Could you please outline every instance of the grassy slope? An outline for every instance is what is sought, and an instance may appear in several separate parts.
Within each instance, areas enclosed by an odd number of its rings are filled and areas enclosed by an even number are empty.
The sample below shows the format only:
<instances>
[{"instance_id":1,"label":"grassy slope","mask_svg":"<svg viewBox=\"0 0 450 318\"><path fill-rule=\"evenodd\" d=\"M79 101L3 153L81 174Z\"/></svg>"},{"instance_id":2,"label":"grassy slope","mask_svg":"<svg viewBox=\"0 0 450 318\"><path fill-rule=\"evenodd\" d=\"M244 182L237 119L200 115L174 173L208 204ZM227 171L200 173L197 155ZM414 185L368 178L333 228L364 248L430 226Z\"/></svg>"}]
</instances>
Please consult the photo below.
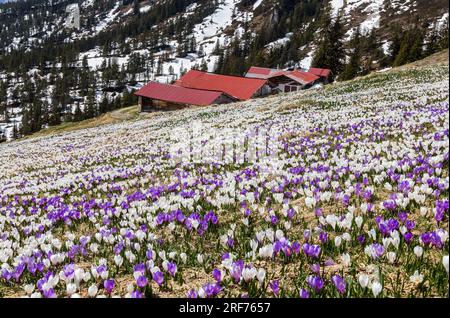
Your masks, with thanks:
<instances>
[{"instance_id":1,"label":"grassy slope","mask_svg":"<svg viewBox=\"0 0 450 318\"><path fill-rule=\"evenodd\" d=\"M79 122L69 122L40 131L26 138L55 135L77 130L96 127L101 125L117 123L125 121L131 121L153 116L150 113L140 114L139 115L137 105L106 113L96 118L86 120ZM402 71L411 69L412 68L421 67L430 65L447 64L449 63L449 50L447 49L434 54L424 59L392 69L386 72L380 73L372 73L363 77L359 77L352 80L350 82L362 80L360 78L381 77L387 73ZM331 89L336 88L336 86L345 85L350 81L339 82L324 88ZM321 93L314 91L305 91L305 95ZM289 105L292 107L284 107L287 108L296 107L296 105Z\"/></svg>"}]
</instances>

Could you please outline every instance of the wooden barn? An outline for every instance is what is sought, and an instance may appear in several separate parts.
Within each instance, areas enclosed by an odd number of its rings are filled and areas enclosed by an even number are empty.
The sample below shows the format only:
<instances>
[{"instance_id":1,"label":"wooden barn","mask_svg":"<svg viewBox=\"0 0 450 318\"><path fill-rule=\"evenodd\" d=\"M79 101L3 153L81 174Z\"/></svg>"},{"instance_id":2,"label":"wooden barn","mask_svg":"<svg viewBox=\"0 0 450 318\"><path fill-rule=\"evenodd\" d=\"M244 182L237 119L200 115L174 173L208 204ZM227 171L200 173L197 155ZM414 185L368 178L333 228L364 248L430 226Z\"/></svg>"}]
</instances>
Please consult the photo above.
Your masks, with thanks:
<instances>
[{"instance_id":1,"label":"wooden barn","mask_svg":"<svg viewBox=\"0 0 450 318\"><path fill-rule=\"evenodd\" d=\"M331 82L331 71L330 69L316 68L310 68L308 71L308 72L317 76L320 78L319 81L324 84L327 84Z\"/></svg>"},{"instance_id":2,"label":"wooden barn","mask_svg":"<svg viewBox=\"0 0 450 318\"><path fill-rule=\"evenodd\" d=\"M192 106L205 106L213 104L221 104L233 102L235 99L222 92L186 88L175 85L163 84L155 82L151 82L135 93L138 97L139 110L142 112L146 112L158 110L174 110Z\"/></svg>"},{"instance_id":3,"label":"wooden barn","mask_svg":"<svg viewBox=\"0 0 450 318\"><path fill-rule=\"evenodd\" d=\"M165 84L154 82L150 82L135 93L138 97L138 103L141 112L145 112L157 110L174 110L192 106L205 106L215 104L222 104L245 100L269 94L271 90L267 80L261 79L253 79L242 77L221 75L193 70L191 70L183 76L173 85Z\"/></svg>"},{"instance_id":4,"label":"wooden barn","mask_svg":"<svg viewBox=\"0 0 450 318\"><path fill-rule=\"evenodd\" d=\"M278 90L280 92L292 92L308 88L319 82L319 77L309 73L297 70L292 71L281 71L272 75L268 80L271 86Z\"/></svg>"},{"instance_id":5,"label":"wooden barn","mask_svg":"<svg viewBox=\"0 0 450 318\"><path fill-rule=\"evenodd\" d=\"M308 72L297 70L288 71L258 67L251 67L245 76L248 78L253 78L266 79L274 92L289 92L296 91L302 89L308 88L319 82L320 77Z\"/></svg>"},{"instance_id":6,"label":"wooden barn","mask_svg":"<svg viewBox=\"0 0 450 318\"><path fill-rule=\"evenodd\" d=\"M270 88L266 79L257 79L238 76L223 75L199 71L197 70L191 70L179 79L175 84L183 87L207 90L220 91L238 100L245 100L266 95L270 93Z\"/></svg>"}]
</instances>

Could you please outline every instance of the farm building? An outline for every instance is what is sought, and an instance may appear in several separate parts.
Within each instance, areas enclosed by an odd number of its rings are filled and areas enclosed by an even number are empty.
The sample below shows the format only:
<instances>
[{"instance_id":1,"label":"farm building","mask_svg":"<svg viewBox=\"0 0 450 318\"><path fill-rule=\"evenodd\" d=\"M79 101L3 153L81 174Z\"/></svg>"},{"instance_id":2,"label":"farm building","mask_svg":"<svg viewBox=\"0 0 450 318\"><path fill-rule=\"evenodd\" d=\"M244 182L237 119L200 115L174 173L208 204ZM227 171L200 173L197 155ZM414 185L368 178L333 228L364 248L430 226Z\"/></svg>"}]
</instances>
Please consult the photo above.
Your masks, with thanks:
<instances>
[{"instance_id":1,"label":"farm building","mask_svg":"<svg viewBox=\"0 0 450 318\"><path fill-rule=\"evenodd\" d=\"M287 92L296 91L302 89L308 88L320 82L320 77L313 74L312 73L299 70L285 71L281 70L264 68L258 67L251 67L245 76L248 78L255 78L264 79L268 80L270 86L271 86L273 91L282 92Z\"/></svg>"},{"instance_id":2,"label":"farm building","mask_svg":"<svg viewBox=\"0 0 450 318\"><path fill-rule=\"evenodd\" d=\"M235 99L225 93L217 91L203 90L187 88L175 85L163 84L155 82L151 82L135 93L138 97L139 110L143 112L155 110L175 110L190 106L205 106L213 104L221 104L235 101Z\"/></svg>"},{"instance_id":3,"label":"farm building","mask_svg":"<svg viewBox=\"0 0 450 318\"><path fill-rule=\"evenodd\" d=\"M218 91L223 92L232 97L238 100L246 100L257 97L266 95L270 93L270 88L267 84L267 80L242 77L236 76L222 75L211 73L194 70L190 70L176 82L176 85L189 88Z\"/></svg>"},{"instance_id":4,"label":"farm building","mask_svg":"<svg viewBox=\"0 0 450 318\"><path fill-rule=\"evenodd\" d=\"M325 84L328 84L331 80L331 71L330 69L316 68L310 68L308 71L308 72L320 77L320 81Z\"/></svg>"},{"instance_id":5,"label":"farm building","mask_svg":"<svg viewBox=\"0 0 450 318\"><path fill-rule=\"evenodd\" d=\"M140 111L165 110L173 110L191 106L205 106L215 104L221 104L263 96L269 94L271 90L267 80L261 79L253 79L242 77L221 75L193 70L182 76L174 85L151 82L143 87L135 93L138 97Z\"/></svg>"}]
</instances>

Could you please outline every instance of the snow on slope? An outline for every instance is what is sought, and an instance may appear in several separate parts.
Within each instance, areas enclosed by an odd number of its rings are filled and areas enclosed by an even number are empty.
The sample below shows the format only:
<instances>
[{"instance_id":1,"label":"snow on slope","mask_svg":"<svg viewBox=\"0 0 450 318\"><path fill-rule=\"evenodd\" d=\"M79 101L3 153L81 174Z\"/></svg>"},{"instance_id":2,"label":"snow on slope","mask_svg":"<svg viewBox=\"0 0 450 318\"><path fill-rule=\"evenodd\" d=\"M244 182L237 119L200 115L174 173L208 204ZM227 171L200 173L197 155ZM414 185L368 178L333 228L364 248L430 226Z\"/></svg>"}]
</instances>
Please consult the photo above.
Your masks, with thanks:
<instances>
[{"instance_id":1,"label":"snow on slope","mask_svg":"<svg viewBox=\"0 0 450 318\"><path fill-rule=\"evenodd\" d=\"M196 38L197 43L204 45L204 49L207 54L212 52L215 46L216 40L220 40L222 45L224 40L223 32L227 26L230 26L233 20L233 13L239 0L222 0L222 1L218 9L211 15L204 19L202 23L198 24L194 27L193 34Z\"/></svg>"},{"instance_id":2,"label":"snow on slope","mask_svg":"<svg viewBox=\"0 0 450 318\"><path fill-rule=\"evenodd\" d=\"M331 13L332 17L336 17L339 11L344 5L344 0L331 0L331 5L332 9Z\"/></svg>"},{"instance_id":3,"label":"snow on slope","mask_svg":"<svg viewBox=\"0 0 450 318\"><path fill-rule=\"evenodd\" d=\"M253 7L253 11L254 10L260 6L263 1L264 0L258 0L254 3Z\"/></svg>"}]
</instances>

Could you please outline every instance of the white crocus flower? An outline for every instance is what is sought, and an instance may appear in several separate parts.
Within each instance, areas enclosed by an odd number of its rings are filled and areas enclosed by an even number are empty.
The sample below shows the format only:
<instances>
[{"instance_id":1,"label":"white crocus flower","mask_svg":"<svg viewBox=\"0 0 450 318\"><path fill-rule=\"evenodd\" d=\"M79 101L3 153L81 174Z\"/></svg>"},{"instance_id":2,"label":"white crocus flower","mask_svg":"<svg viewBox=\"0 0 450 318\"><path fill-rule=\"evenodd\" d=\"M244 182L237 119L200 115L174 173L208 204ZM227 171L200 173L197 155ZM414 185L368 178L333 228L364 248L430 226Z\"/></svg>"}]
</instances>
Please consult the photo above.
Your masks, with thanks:
<instances>
[{"instance_id":1,"label":"white crocus flower","mask_svg":"<svg viewBox=\"0 0 450 318\"><path fill-rule=\"evenodd\" d=\"M35 288L36 287L32 284L28 284L24 286L24 289L27 294L27 295L31 295L33 292Z\"/></svg>"},{"instance_id":2,"label":"white crocus flower","mask_svg":"<svg viewBox=\"0 0 450 318\"><path fill-rule=\"evenodd\" d=\"M180 254L180 257L181 261L185 264L187 260L187 254L183 252L183 253Z\"/></svg>"},{"instance_id":3,"label":"white crocus flower","mask_svg":"<svg viewBox=\"0 0 450 318\"><path fill-rule=\"evenodd\" d=\"M381 293L382 289L382 285L377 281L375 282L373 282L371 288L372 292L374 296L375 297L376 297Z\"/></svg>"},{"instance_id":4,"label":"white crocus flower","mask_svg":"<svg viewBox=\"0 0 450 318\"><path fill-rule=\"evenodd\" d=\"M66 285L66 293L70 296L75 293L77 288L75 284L74 283L70 283Z\"/></svg>"},{"instance_id":5,"label":"white crocus flower","mask_svg":"<svg viewBox=\"0 0 450 318\"><path fill-rule=\"evenodd\" d=\"M445 255L447 256L443 256L442 262L445 269L448 275L449 273L449 255Z\"/></svg>"},{"instance_id":6,"label":"white crocus flower","mask_svg":"<svg viewBox=\"0 0 450 318\"><path fill-rule=\"evenodd\" d=\"M342 241L341 237L340 236L336 236L334 240L334 243L336 247L339 247L341 245Z\"/></svg>"},{"instance_id":7,"label":"white crocus flower","mask_svg":"<svg viewBox=\"0 0 450 318\"><path fill-rule=\"evenodd\" d=\"M415 284L421 284L419 283L423 282L423 279L424 277L421 273L420 275L418 270L417 269L411 277L410 275L410 282L414 283Z\"/></svg>"},{"instance_id":8,"label":"white crocus flower","mask_svg":"<svg viewBox=\"0 0 450 318\"><path fill-rule=\"evenodd\" d=\"M242 276L245 282L248 282L252 280L256 277L257 273L257 270L254 268L244 268L242 272Z\"/></svg>"},{"instance_id":9,"label":"white crocus flower","mask_svg":"<svg viewBox=\"0 0 450 318\"><path fill-rule=\"evenodd\" d=\"M262 268L260 268L257 273L256 278L257 276L257 279L261 285L262 285L265 279L266 273L266 271Z\"/></svg>"},{"instance_id":10,"label":"white crocus flower","mask_svg":"<svg viewBox=\"0 0 450 318\"><path fill-rule=\"evenodd\" d=\"M362 288L366 288L369 284L369 277L368 275L363 273L358 276L358 281L360 285Z\"/></svg>"},{"instance_id":11,"label":"white crocus flower","mask_svg":"<svg viewBox=\"0 0 450 318\"><path fill-rule=\"evenodd\" d=\"M394 252L388 252L386 255L389 262L392 264L395 262L396 258L396 253Z\"/></svg>"},{"instance_id":12,"label":"white crocus flower","mask_svg":"<svg viewBox=\"0 0 450 318\"><path fill-rule=\"evenodd\" d=\"M341 255L341 259L343 266L348 267L350 266L351 262L351 258L349 254L347 253L345 253Z\"/></svg>"},{"instance_id":13,"label":"white crocus flower","mask_svg":"<svg viewBox=\"0 0 450 318\"><path fill-rule=\"evenodd\" d=\"M98 291L98 289L96 284L92 284L88 289L88 293L89 297L95 297Z\"/></svg>"},{"instance_id":14,"label":"white crocus flower","mask_svg":"<svg viewBox=\"0 0 450 318\"><path fill-rule=\"evenodd\" d=\"M414 253L418 258L422 256L423 254L423 248L420 246L415 246L413 252L414 250Z\"/></svg>"}]
</instances>

